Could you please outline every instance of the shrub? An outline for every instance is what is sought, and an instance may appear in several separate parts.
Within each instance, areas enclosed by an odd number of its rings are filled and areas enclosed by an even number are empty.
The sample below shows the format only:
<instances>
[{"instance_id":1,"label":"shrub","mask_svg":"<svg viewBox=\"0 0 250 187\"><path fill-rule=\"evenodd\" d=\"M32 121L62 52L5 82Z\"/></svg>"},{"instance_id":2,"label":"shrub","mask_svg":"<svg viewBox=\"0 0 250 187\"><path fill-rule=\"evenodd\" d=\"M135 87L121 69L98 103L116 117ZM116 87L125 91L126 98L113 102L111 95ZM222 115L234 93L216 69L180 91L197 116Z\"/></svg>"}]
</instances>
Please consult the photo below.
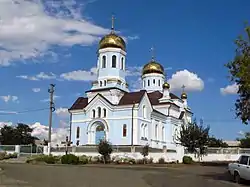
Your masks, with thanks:
<instances>
[{"instance_id":1,"label":"shrub","mask_svg":"<svg viewBox=\"0 0 250 187\"><path fill-rule=\"evenodd\" d=\"M192 164L193 162L192 158L189 156L184 156L183 159L183 163L186 164Z\"/></svg>"},{"instance_id":2,"label":"shrub","mask_svg":"<svg viewBox=\"0 0 250 187\"><path fill-rule=\"evenodd\" d=\"M72 154L66 154L68 155L63 155L61 158L61 163L64 164L74 164L75 165L79 163L79 157L76 156Z\"/></svg>"},{"instance_id":3,"label":"shrub","mask_svg":"<svg viewBox=\"0 0 250 187\"><path fill-rule=\"evenodd\" d=\"M98 145L98 151L103 157L104 164L107 162L110 157L110 155L112 152L113 151L112 146L108 141L104 140L102 140Z\"/></svg>"},{"instance_id":4,"label":"shrub","mask_svg":"<svg viewBox=\"0 0 250 187\"><path fill-rule=\"evenodd\" d=\"M146 161L145 157L148 156L149 152L149 145L145 145L143 148L141 153L144 158L144 163L145 165Z\"/></svg>"},{"instance_id":5,"label":"shrub","mask_svg":"<svg viewBox=\"0 0 250 187\"><path fill-rule=\"evenodd\" d=\"M148 159L147 162L148 164L152 164L153 162L153 158L152 157Z\"/></svg>"},{"instance_id":6,"label":"shrub","mask_svg":"<svg viewBox=\"0 0 250 187\"><path fill-rule=\"evenodd\" d=\"M48 164L55 164L56 162L56 158L54 156L50 155L46 155L45 157L44 155L44 162Z\"/></svg>"},{"instance_id":7,"label":"shrub","mask_svg":"<svg viewBox=\"0 0 250 187\"><path fill-rule=\"evenodd\" d=\"M4 160L6 155L6 152L0 152L0 160Z\"/></svg>"},{"instance_id":8,"label":"shrub","mask_svg":"<svg viewBox=\"0 0 250 187\"><path fill-rule=\"evenodd\" d=\"M89 157L85 155L83 155L79 157L79 163L82 164L87 164L89 161Z\"/></svg>"},{"instance_id":9,"label":"shrub","mask_svg":"<svg viewBox=\"0 0 250 187\"><path fill-rule=\"evenodd\" d=\"M144 159L138 159L137 161L136 159L136 164L144 164Z\"/></svg>"},{"instance_id":10,"label":"shrub","mask_svg":"<svg viewBox=\"0 0 250 187\"><path fill-rule=\"evenodd\" d=\"M10 154L10 157L13 158L17 158L18 156L18 154L16 153Z\"/></svg>"},{"instance_id":11,"label":"shrub","mask_svg":"<svg viewBox=\"0 0 250 187\"><path fill-rule=\"evenodd\" d=\"M158 163L161 164L165 164L165 159L163 158L159 158Z\"/></svg>"},{"instance_id":12,"label":"shrub","mask_svg":"<svg viewBox=\"0 0 250 187\"><path fill-rule=\"evenodd\" d=\"M43 162L49 164L53 164L57 163L58 159L58 157L50 155L37 155L29 157L26 161L26 163L32 163Z\"/></svg>"}]
</instances>

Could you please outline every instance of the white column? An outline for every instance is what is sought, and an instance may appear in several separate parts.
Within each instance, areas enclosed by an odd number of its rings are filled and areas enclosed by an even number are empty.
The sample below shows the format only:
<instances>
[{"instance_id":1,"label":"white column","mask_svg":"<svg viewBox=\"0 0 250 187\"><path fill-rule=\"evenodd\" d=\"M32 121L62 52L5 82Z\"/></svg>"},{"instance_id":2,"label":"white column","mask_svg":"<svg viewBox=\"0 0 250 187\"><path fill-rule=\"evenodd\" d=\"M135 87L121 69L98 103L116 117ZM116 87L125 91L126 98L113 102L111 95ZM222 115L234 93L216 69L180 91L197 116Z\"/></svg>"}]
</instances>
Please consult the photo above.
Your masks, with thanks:
<instances>
[{"instance_id":1,"label":"white column","mask_svg":"<svg viewBox=\"0 0 250 187\"><path fill-rule=\"evenodd\" d=\"M16 152L19 158L20 155L20 145L15 145L15 154Z\"/></svg>"}]
</instances>

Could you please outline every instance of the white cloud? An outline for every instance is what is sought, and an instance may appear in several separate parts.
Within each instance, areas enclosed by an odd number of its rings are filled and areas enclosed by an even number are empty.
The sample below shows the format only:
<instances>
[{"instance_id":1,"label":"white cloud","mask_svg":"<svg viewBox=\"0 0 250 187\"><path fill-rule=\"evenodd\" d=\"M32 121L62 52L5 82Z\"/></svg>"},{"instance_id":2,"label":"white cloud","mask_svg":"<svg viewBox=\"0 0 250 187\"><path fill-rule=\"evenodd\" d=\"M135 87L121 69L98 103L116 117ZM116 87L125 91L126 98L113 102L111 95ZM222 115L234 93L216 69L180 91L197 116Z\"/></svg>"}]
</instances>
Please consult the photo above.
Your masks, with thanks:
<instances>
[{"instance_id":1,"label":"white cloud","mask_svg":"<svg viewBox=\"0 0 250 187\"><path fill-rule=\"evenodd\" d=\"M52 72L48 73L40 72L39 74L32 76L24 75L20 75L16 77L18 78L25 79L34 81L43 80L47 80L56 79L56 75L53 73Z\"/></svg>"},{"instance_id":2,"label":"white cloud","mask_svg":"<svg viewBox=\"0 0 250 187\"><path fill-rule=\"evenodd\" d=\"M41 91L41 89L39 88L32 88L32 91L36 93Z\"/></svg>"},{"instance_id":3,"label":"white cloud","mask_svg":"<svg viewBox=\"0 0 250 187\"><path fill-rule=\"evenodd\" d=\"M133 35L135 36L128 36L127 39L130 40L135 40L139 39L139 36L137 35Z\"/></svg>"},{"instance_id":4,"label":"white cloud","mask_svg":"<svg viewBox=\"0 0 250 187\"><path fill-rule=\"evenodd\" d=\"M236 94L237 94L239 88L237 84L235 82L234 84L226 86L225 88L220 88L220 91L222 95L230 95L231 93L231 95Z\"/></svg>"},{"instance_id":5,"label":"white cloud","mask_svg":"<svg viewBox=\"0 0 250 187\"><path fill-rule=\"evenodd\" d=\"M16 96L6 95L8 96L0 96L0 100L1 99L5 102L7 103L11 101L13 102L17 102L18 104L19 100L18 102L18 97Z\"/></svg>"},{"instance_id":6,"label":"white cloud","mask_svg":"<svg viewBox=\"0 0 250 187\"><path fill-rule=\"evenodd\" d=\"M65 73L63 73L59 76L64 80L73 81L92 81L97 79L97 69L95 67L91 68L89 71L83 70L78 70Z\"/></svg>"},{"instance_id":7,"label":"white cloud","mask_svg":"<svg viewBox=\"0 0 250 187\"><path fill-rule=\"evenodd\" d=\"M131 91L136 92L136 91L140 91L142 88L142 81L141 77L139 77L135 80L130 80L129 86L130 86Z\"/></svg>"},{"instance_id":8,"label":"white cloud","mask_svg":"<svg viewBox=\"0 0 250 187\"><path fill-rule=\"evenodd\" d=\"M181 70L183 71L179 71L172 75L172 76L168 81L170 85L172 91L173 90L181 90L183 85L185 85L185 90L188 91L202 91L204 87L204 83L202 79L198 77L198 75L194 73L190 72L187 70Z\"/></svg>"},{"instance_id":9,"label":"white cloud","mask_svg":"<svg viewBox=\"0 0 250 187\"><path fill-rule=\"evenodd\" d=\"M69 133L68 128L52 128L51 138L52 144L52 145L61 144L62 141L65 141L66 136L69 136ZM38 137L41 140L48 139L48 135L49 127L41 124L42 123L37 122L29 126L33 129L32 136Z\"/></svg>"},{"instance_id":10,"label":"white cloud","mask_svg":"<svg viewBox=\"0 0 250 187\"><path fill-rule=\"evenodd\" d=\"M33 60L48 55L54 57L56 55L51 48L56 45L61 46L70 47L74 45L90 45L99 40L100 36L107 34L109 30L96 25L83 18L81 14L82 6L74 0L60 1L54 1L32 0L28 1L20 0L1 0L0 3L0 42L0 66L9 66L13 62L25 62L29 59Z\"/></svg>"},{"instance_id":11,"label":"white cloud","mask_svg":"<svg viewBox=\"0 0 250 187\"><path fill-rule=\"evenodd\" d=\"M57 108L55 112L58 117L64 118L68 118L69 117L69 113L67 108L65 108L59 107L61 108Z\"/></svg>"},{"instance_id":12,"label":"white cloud","mask_svg":"<svg viewBox=\"0 0 250 187\"><path fill-rule=\"evenodd\" d=\"M46 99L41 100L41 102L49 102L50 100L50 98ZM54 101L55 100L59 98L60 98L60 96L54 95L53 96Z\"/></svg>"},{"instance_id":13,"label":"white cloud","mask_svg":"<svg viewBox=\"0 0 250 187\"><path fill-rule=\"evenodd\" d=\"M10 126L14 123L11 122L0 122L0 129L5 126L5 125ZM1 114L1 110L0 112Z\"/></svg>"}]
</instances>

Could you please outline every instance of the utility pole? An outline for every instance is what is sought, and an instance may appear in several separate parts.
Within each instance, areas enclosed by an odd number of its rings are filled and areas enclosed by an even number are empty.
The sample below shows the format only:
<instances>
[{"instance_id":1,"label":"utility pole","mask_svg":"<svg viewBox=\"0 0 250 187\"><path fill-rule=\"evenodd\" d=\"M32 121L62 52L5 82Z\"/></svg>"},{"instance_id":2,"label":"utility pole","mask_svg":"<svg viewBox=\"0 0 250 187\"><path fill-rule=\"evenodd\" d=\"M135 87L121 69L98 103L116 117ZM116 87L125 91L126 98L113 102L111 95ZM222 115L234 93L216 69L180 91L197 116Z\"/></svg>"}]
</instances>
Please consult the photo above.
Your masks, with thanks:
<instances>
[{"instance_id":1,"label":"utility pole","mask_svg":"<svg viewBox=\"0 0 250 187\"><path fill-rule=\"evenodd\" d=\"M50 94L50 106L49 121L49 125L48 140L48 154L50 154L51 146L51 139L52 123L52 114L55 110L53 98L55 84L50 84L50 89L49 87L48 91Z\"/></svg>"}]
</instances>

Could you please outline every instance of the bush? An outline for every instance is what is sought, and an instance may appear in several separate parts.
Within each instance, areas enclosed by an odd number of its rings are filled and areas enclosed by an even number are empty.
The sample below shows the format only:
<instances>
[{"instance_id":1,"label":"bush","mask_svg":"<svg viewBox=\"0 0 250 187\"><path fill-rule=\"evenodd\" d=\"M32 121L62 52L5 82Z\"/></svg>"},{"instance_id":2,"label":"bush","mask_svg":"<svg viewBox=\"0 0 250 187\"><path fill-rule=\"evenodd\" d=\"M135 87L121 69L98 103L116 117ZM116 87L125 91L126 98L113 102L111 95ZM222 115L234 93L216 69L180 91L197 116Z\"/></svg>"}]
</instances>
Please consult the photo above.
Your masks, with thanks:
<instances>
[{"instance_id":1,"label":"bush","mask_svg":"<svg viewBox=\"0 0 250 187\"><path fill-rule=\"evenodd\" d=\"M0 152L0 160L4 160L6 155L6 152Z\"/></svg>"},{"instance_id":2,"label":"bush","mask_svg":"<svg viewBox=\"0 0 250 187\"><path fill-rule=\"evenodd\" d=\"M26 161L26 163L34 163L41 162L49 164L54 164L58 162L58 157L50 155L37 155L29 157Z\"/></svg>"},{"instance_id":3,"label":"bush","mask_svg":"<svg viewBox=\"0 0 250 187\"><path fill-rule=\"evenodd\" d=\"M186 164L192 164L193 162L192 158L189 156L184 156L183 159L183 163Z\"/></svg>"},{"instance_id":4,"label":"bush","mask_svg":"<svg viewBox=\"0 0 250 187\"><path fill-rule=\"evenodd\" d=\"M56 158L54 156L50 155L46 155L45 157L44 155L44 162L48 164L55 164L56 162Z\"/></svg>"},{"instance_id":5,"label":"bush","mask_svg":"<svg viewBox=\"0 0 250 187\"><path fill-rule=\"evenodd\" d=\"M73 165L79 164L79 157L76 156L72 154L66 154L68 155L63 155L61 158L61 163L64 164L75 164Z\"/></svg>"},{"instance_id":6,"label":"bush","mask_svg":"<svg viewBox=\"0 0 250 187\"><path fill-rule=\"evenodd\" d=\"M161 164L165 164L165 159L163 158L159 158L158 163Z\"/></svg>"},{"instance_id":7,"label":"bush","mask_svg":"<svg viewBox=\"0 0 250 187\"><path fill-rule=\"evenodd\" d=\"M104 140L102 140L98 145L98 151L103 157L104 165L108 160L109 158L110 160L110 155L112 152L113 151L112 146L108 141Z\"/></svg>"},{"instance_id":8,"label":"bush","mask_svg":"<svg viewBox=\"0 0 250 187\"><path fill-rule=\"evenodd\" d=\"M89 162L89 157L85 155L83 155L79 157L79 163L82 164L88 164Z\"/></svg>"}]
</instances>

